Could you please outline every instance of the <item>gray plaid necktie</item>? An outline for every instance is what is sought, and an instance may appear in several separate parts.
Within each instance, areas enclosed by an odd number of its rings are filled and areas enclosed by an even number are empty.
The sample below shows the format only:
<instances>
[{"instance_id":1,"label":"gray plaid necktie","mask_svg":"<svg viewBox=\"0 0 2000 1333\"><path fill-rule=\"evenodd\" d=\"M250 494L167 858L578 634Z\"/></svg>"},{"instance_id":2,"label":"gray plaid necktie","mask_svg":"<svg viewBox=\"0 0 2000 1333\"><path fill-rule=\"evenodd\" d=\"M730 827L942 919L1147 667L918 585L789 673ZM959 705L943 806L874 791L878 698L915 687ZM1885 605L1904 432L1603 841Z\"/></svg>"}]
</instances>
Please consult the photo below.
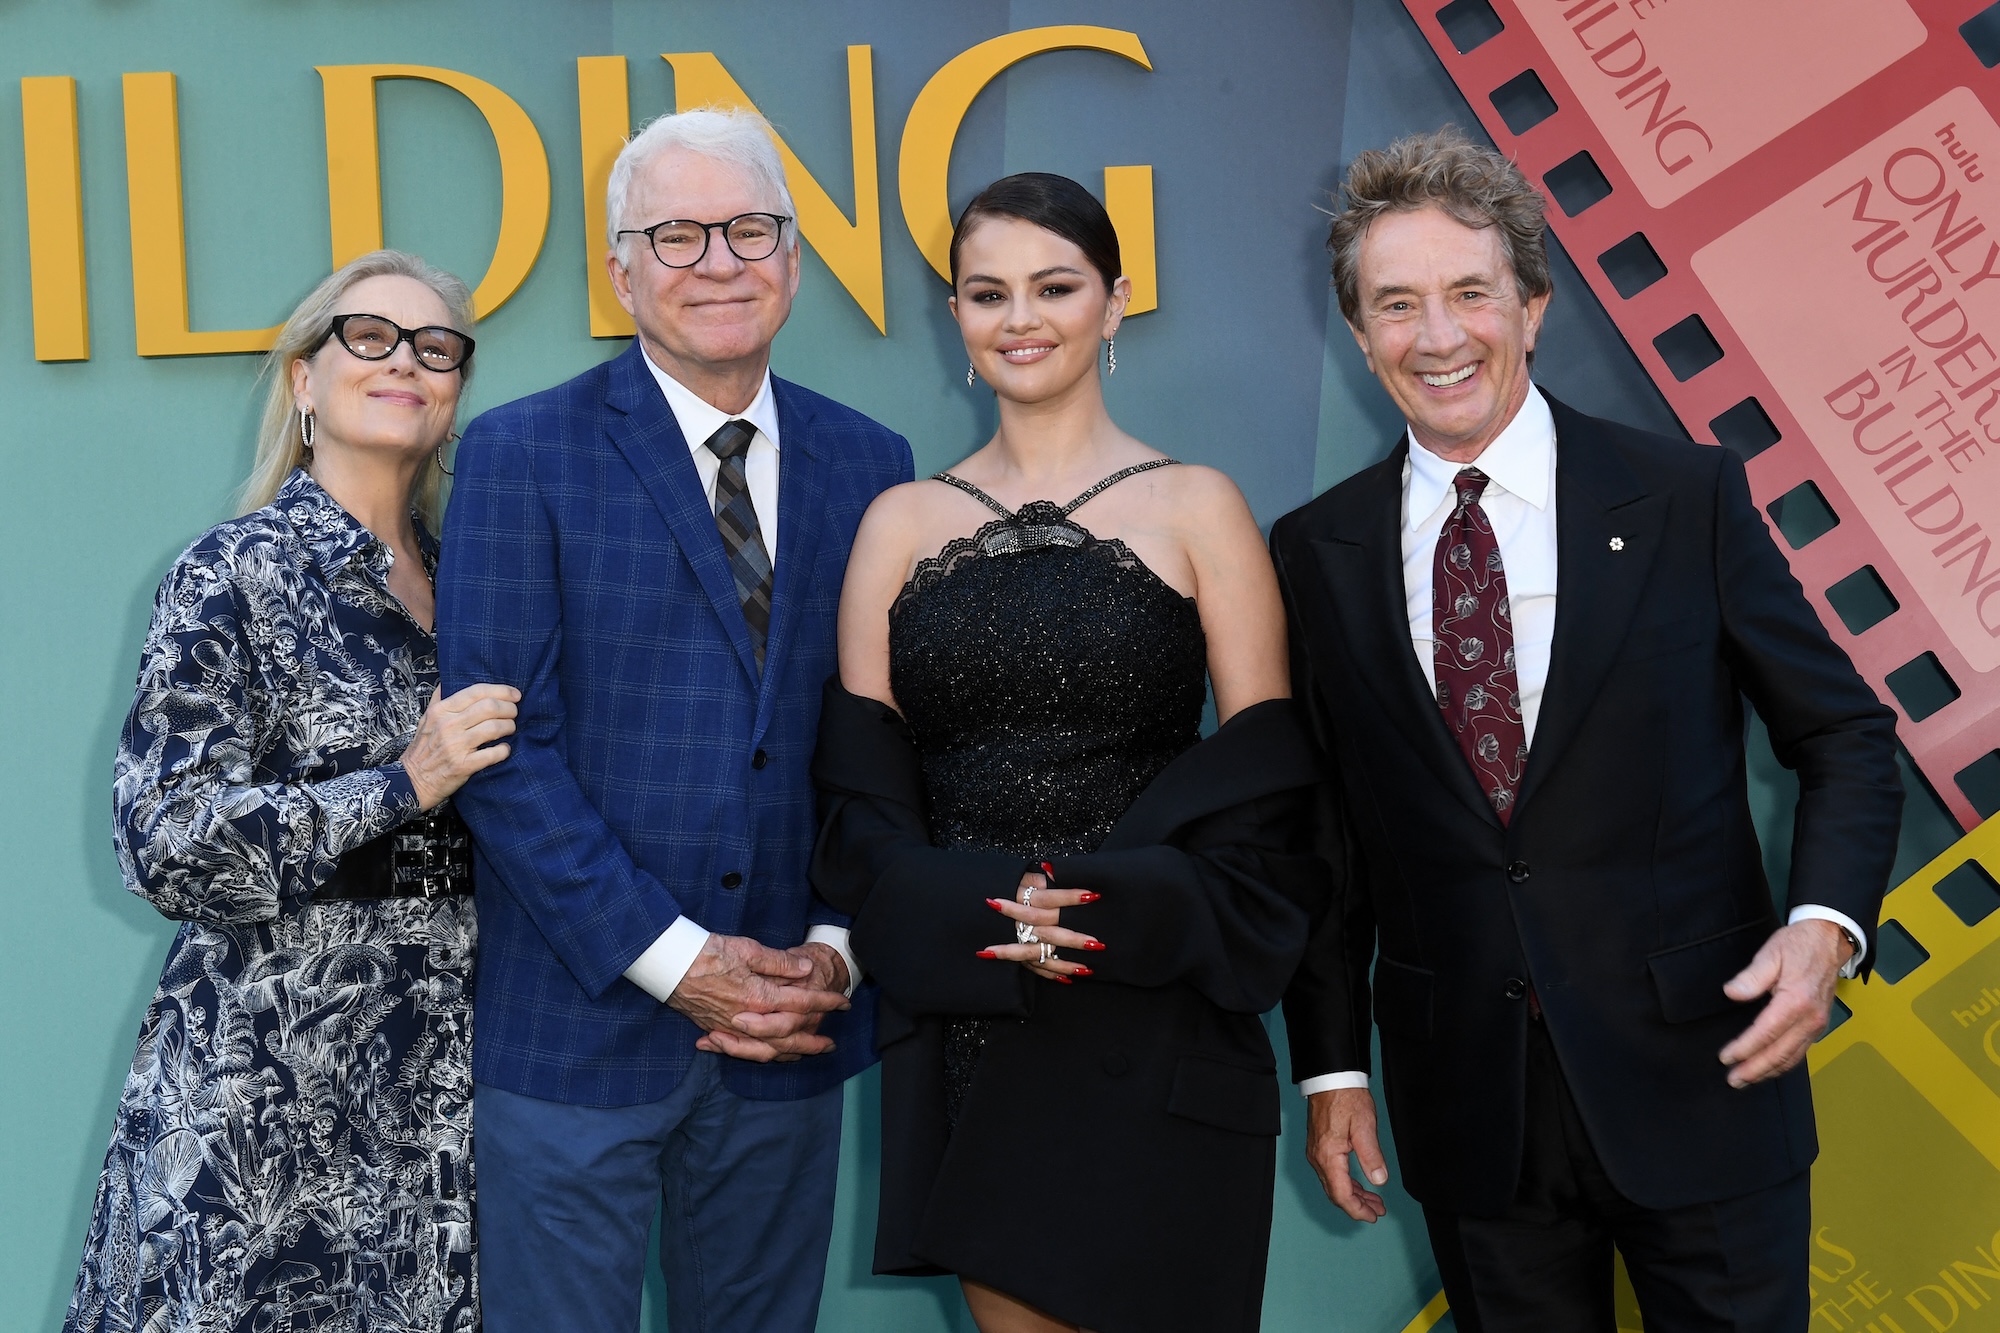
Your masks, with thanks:
<instances>
[{"instance_id":1,"label":"gray plaid necktie","mask_svg":"<svg viewBox=\"0 0 2000 1333\"><path fill-rule=\"evenodd\" d=\"M747 621L758 668L763 668L772 606L773 569L747 485L745 459L757 427L747 421L735 419L726 422L705 443L721 462L715 488L715 516L743 614Z\"/></svg>"}]
</instances>

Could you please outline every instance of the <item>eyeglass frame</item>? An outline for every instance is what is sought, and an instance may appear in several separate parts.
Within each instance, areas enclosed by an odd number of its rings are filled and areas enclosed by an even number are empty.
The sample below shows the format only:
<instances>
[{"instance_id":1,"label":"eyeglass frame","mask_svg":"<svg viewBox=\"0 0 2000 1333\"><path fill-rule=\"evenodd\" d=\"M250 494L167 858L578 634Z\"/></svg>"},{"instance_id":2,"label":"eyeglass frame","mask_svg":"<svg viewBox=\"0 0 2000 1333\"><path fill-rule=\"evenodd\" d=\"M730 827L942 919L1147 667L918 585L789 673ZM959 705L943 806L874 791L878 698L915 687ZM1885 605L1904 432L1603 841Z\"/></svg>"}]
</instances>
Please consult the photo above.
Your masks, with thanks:
<instances>
[{"instance_id":1,"label":"eyeglass frame","mask_svg":"<svg viewBox=\"0 0 2000 1333\"><path fill-rule=\"evenodd\" d=\"M615 235L620 238L631 233L647 237L649 249L663 266L679 271L694 268L705 258L712 241L712 233L721 228L726 248L738 261L746 264L760 262L774 256L783 245L784 227L797 221L794 217L761 210L750 210L719 222L700 222L693 219L675 218L663 220L645 229L621 229ZM778 236L770 253L753 259L747 258L736 251L728 236L728 228L734 223L748 217L772 218L778 225ZM693 260L685 264L670 264L657 249L655 234L659 229L676 224L699 226L703 232L703 248Z\"/></svg>"},{"instance_id":2,"label":"eyeglass frame","mask_svg":"<svg viewBox=\"0 0 2000 1333\"><path fill-rule=\"evenodd\" d=\"M472 336L449 326L429 325L407 330L387 317L365 312L349 312L333 316L327 330L313 350L317 352L329 340L337 341L350 355L367 362L385 361L393 357L397 348L405 342L410 344L414 361L425 370L438 374L463 373L472 358L477 343ZM371 357L355 350L345 337L343 330L346 322L358 318L377 320L396 331L397 338L381 356ZM465 347L464 355L452 366L440 368L425 364L414 340L418 334L432 331L451 334L461 340Z\"/></svg>"}]
</instances>

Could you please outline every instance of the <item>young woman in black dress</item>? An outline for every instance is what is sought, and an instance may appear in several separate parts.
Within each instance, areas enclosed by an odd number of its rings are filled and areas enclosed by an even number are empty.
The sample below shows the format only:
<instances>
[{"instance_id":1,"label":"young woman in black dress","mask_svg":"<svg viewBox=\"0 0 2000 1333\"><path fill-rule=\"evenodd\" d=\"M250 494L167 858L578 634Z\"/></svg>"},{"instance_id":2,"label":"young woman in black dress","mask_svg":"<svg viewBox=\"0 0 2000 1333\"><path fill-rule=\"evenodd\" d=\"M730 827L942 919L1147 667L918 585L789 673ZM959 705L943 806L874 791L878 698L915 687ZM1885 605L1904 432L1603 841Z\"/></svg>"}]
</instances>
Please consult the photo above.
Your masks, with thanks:
<instances>
[{"instance_id":1,"label":"young woman in black dress","mask_svg":"<svg viewBox=\"0 0 2000 1333\"><path fill-rule=\"evenodd\" d=\"M876 1271L956 1274L983 1333L1255 1328L1268 1245L1279 1102L1274 1060L1257 1015L1275 1004L1302 951L1326 878L1305 844L1305 819L1320 773L1289 701L1284 615L1265 544L1239 491L1221 472L1170 460L1115 426L1104 406L1099 369L1131 295L1109 217L1085 189L1064 177L1029 173L990 185L964 213L953 239L953 308L975 371L998 395L998 433L948 472L884 493L866 514L853 548L840 614L840 680L829 684L816 769L826 820L814 872L820 893L854 915L857 956L882 988L878 1036L884 1059L883 1182ZM1221 730L1204 742L1199 730L1208 683Z\"/></svg>"}]
</instances>

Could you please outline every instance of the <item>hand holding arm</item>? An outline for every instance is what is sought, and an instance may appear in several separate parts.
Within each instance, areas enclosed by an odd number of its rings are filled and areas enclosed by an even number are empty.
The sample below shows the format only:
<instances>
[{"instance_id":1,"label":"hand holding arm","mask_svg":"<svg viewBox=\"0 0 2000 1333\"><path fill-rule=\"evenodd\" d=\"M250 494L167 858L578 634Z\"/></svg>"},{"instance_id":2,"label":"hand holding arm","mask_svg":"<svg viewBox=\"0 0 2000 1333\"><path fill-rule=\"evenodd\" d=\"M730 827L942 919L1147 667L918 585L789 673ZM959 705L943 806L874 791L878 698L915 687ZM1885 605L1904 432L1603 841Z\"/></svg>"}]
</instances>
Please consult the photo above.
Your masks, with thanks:
<instances>
[{"instance_id":1,"label":"hand holding arm","mask_svg":"<svg viewBox=\"0 0 2000 1333\"><path fill-rule=\"evenodd\" d=\"M401 760L422 810L429 812L455 793L473 773L506 759L511 749L503 740L514 733L520 692L511 686L475 683L446 698L435 688L415 733Z\"/></svg>"}]
</instances>

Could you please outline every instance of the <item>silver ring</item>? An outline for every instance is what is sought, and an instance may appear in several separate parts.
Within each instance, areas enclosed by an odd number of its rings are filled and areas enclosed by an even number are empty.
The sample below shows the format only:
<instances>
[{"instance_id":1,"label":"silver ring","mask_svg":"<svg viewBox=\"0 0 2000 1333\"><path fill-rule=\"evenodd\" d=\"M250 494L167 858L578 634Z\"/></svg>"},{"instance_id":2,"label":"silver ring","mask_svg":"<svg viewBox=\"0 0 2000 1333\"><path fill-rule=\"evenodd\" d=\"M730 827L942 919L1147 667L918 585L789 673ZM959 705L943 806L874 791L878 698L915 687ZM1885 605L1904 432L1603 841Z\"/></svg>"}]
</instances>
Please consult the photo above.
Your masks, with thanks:
<instances>
[{"instance_id":1,"label":"silver ring","mask_svg":"<svg viewBox=\"0 0 2000 1333\"><path fill-rule=\"evenodd\" d=\"M1040 955L1038 960L1039 964L1046 964L1055 959L1055 947L1045 941L1037 941L1040 945Z\"/></svg>"},{"instance_id":2,"label":"silver ring","mask_svg":"<svg viewBox=\"0 0 2000 1333\"><path fill-rule=\"evenodd\" d=\"M1021 890L1018 902L1025 907L1032 907L1032 898L1035 890L1033 885L1024 885Z\"/></svg>"},{"instance_id":3,"label":"silver ring","mask_svg":"<svg viewBox=\"0 0 2000 1333\"><path fill-rule=\"evenodd\" d=\"M1017 942L1025 944L1041 943L1040 937L1036 934L1034 926L1026 922L1016 921L1015 926Z\"/></svg>"}]
</instances>

